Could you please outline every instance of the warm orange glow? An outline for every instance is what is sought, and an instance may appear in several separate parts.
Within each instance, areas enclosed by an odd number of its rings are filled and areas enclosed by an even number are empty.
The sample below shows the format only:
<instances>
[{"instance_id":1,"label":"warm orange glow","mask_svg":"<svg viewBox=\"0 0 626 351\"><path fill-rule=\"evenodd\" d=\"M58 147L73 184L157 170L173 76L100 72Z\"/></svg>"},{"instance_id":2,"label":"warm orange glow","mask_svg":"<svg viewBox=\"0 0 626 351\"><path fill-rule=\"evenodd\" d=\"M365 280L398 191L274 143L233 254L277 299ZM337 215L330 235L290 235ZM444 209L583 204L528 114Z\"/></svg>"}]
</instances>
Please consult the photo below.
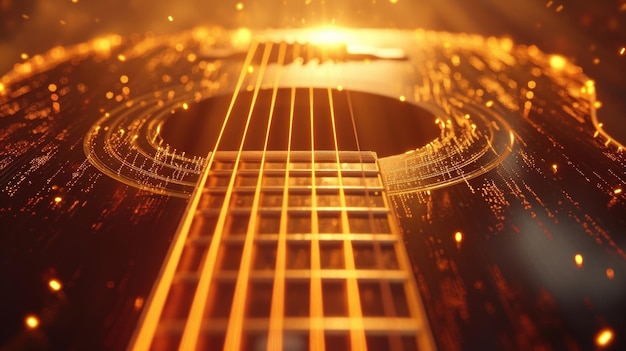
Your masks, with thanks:
<instances>
[{"instance_id":1,"label":"warm orange glow","mask_svg":"<svg viewBox=\"0 0 626 351\"><path fill-rule=\"evenodd\" d=\"M57 86L54 84L49 84L48 86L48 90L51 92L55 92L57 90Z\"/></svg>"},{"instance_id":2,"label":"warm orange glow","mask_svg":"<svg viewBox=\"0 0 626 351\"><path fill-rule=\"evenodd\" d=\"M455 235L455 240L458 244L459 243L463 240L463 234L460 232L456 232Z\"/></svg>"},{"instance_id":3,"label":"warm orange glow","mask_svg":"<svg viewBox=\"0 0 626 351\"><path fill-rule=\"evenodd\" d=\"M60 203L62 201L62 197L58 196L54 198L54 202L56 203Z\"/></svg>"},{"instance_id":4,"label":"warm orange glow","mask_svg":"<svg viewBox=\"0 0 626 351\"><path fill-rule=\"evenodd\" d=\"M575 260L575 262L578 267L582 267L583 263L583 256L580 254L576 254L574 258Z\"/></svg>"},{"instance_id":5,"label":"warm orange glow","mask_svg":"<svg viewBox=\"0 0 626 351\"><path fill-rule=\"evenodd\" d=\"M167 17L167 18L169 22L173 22L173 18L171 15Z\"/></svg>"},{"instance_id":6,"label":"warm orange glow","mask_svg":"<svg viewBox=\"0 0 626 351\"><path fill-rule=\"evenodd\" d=\"M611 268L607 268L606 270L606 274L607 278L611 280L614 279L615 273L613 269Z\"/></svg>"},{"instance_id":7,"label":"warm orange glow","mask_svg":"<svg viewBox=\"0 0 626 351\"><path fill-rule=\"evenodd\" d=\"M617 188L613 191L615 192L613 193L617 195L622 193L622 189L621 188Z\"/></svg>"},{"instance_id":8,"label":"warm orange glow","mask_svg":"<svg viewBox=\"0 0 626 351\"><path fill-rule=\"evenodd\" d=\"M235 48L239 48L246 47L249 45L252 38L252 33L249 29L245 28L241 28L236 31L233 35L231 40L234 47Z\"/></svg>"},{"instance_id":9,"label":"warm orange glow","mask_svg":"<svg viewBox=\"0 0 626 351\"><path fill-rule=\"evenodd\" d=\"M120 75L120 82L124 84L128 83L129 79L130 78L126 75L122 75L121 77Z\"/></svg>"},{"instance_id":10,"label":"warm orange glow","mask_svg":"<svg viewBox=\"0 0 626 351\"><path fill-rule=\"evenodd\" d=\"M595 94L595 83L593 80L589 80L585 82L586 92L589 94Z\"/></svg>"},{"instance_id":11,"label":"warm orange glow","mask_svg":"<svg viewBox=\"0 0 626 351\"><path fill-rule=\"evenodd\" d=\"M236 5L236 10L240 11L243 10L244 6L245 5L241 2L238 2Z\"/></svg>"},{"instance_id":12,"label":"warm orange glow","mask_svg":"<svg viewBox=\"0 0 626 351\"><path fill-rule=\"evenodd\" d=\"M602 330L597 334L596 339L596 345L600 347L605 347L609 345L613 339L614 335L613 331L607 328Z\"/></svg>"},{"instance_id":13,"label":"warm orange glow","mask_svg":"<svg viewBox=\"0 0 626 351\"><path fill-rule=\"evenodd\" d=\"M317 29L312 32L310 38L310 42L317 44L325 44L330 45L343 43L347 43L346 32L334 27L322 27Z\"/></svg>"},{"instance_id":14,"label":"warm orange glow","mask_svg":"<svg viewBox=\"0 0 626 351\"><path fill-rule=\"evenodd\" d=\"M49 288L53 291L60 291L62 287L62 286L61 282L55 279L51 279L48 283Z\"/></svg>"},{"instance_id":15,"label":"warm orange glow","mask_svg":"<svg viewBox=\"0 0 626 351\"><path fill-rule=\"evenodd\" d=\"M135 310L140 310L144 305L145 299L142 297L140 296L136 298L134 302L134 306Z\"/></svg>"},{"instance_id":16,"label":"warm orange glow","mask_svg":"<svg viewBox=\"0 0 626 351\"><path fill-rule=\"evenodd\" d=\"M559 55L554 55L550 57L550 62L549 60L550 65L553 69L560 70L564 69L567 63L566 59L563 57Z\"/></svg>"},{"instance_id":17,"label":"warm orange glow","mask_svg":"<svg viewBox=\"0 0 626 351\"><path fill-rule=\"evenodd\" d=\"M552 166L551 166L554 173L556 173L558 170L558 165L556 164L552 164Z\"/></svg>"},{"instance_id":18,"label":"warm orange glow","mask_svg":"<svg viewBox=\"0 0 626 351\"><path fill-rule=\"evenodd\" d=\"M626 47L622 47L620 50L620 55L624 55L626 52Z\"/></svg>"},{"instance_id":19,"label":"warm orange glow","mask_svg":"<svg viewBox=\"0 0 626 351\"><path fill-rule=\"evenodd\" d=\"M183 103L182 106L183 109L186 110L189 108L188 104L187 103Z\"/></svg>"},{"instance_id":20,"label":"warm orange glow","mask_svg":"<svg viewBox=\"0 0 626 351\"><path fill-rule=\"evenodd\" d=\"M39 325L40 323L39 318L33 315L30 315L26 317L25 322L26 327L30 329L36 329Z\"/></svg>"}]
</instances>

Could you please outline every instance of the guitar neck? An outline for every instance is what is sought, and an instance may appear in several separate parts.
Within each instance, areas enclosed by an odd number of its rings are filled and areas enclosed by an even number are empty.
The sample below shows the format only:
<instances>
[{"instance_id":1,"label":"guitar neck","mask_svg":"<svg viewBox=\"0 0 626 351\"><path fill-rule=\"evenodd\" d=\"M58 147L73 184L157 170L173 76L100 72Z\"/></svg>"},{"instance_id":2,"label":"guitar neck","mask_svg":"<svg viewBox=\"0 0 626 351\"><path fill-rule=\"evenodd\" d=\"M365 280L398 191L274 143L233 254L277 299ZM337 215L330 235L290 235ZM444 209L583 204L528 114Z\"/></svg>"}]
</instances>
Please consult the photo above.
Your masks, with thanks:
<instances>
[{"instance_id":1,"label":"guitar neck","mask_svg":"<svg viewBox=\"0 0 626 351\"><path fill-rule=\"evenodd\" d=\"M133 350L210 349L239 350L261 349L278 350L368 349L373 350L427 350L435 347L395 218L388 204L379 172L375 153L330 151L269 152L216 152L211 158L170 249L132 342Z\"/></svg>"}]
</instances>

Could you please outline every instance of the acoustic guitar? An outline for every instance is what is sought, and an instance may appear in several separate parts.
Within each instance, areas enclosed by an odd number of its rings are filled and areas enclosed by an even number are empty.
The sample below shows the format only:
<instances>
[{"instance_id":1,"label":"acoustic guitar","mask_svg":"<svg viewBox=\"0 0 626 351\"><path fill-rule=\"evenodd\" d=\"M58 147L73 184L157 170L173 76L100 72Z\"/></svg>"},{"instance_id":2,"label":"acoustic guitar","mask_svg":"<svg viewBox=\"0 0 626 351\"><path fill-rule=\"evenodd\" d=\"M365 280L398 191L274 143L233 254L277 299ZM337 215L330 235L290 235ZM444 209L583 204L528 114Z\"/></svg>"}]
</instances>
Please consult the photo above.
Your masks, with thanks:
<instances>
[{"instance_id":1,"label":"acoustic guitar","mask_svg":"<svg viewBox=\"0 0 626 351\"><path fill-rule=\"evenodd\" d=\"M597 119L594 83L563 57L544 54L534 47L514 46L510 40L421 31L316 29L263 31L199 28L179 35L138 38L106 37L72 47L57 48L18 67L3 78L0 93L2 146L2 208L0 223L3 227L2 278L11 282L21 270L29 279L3 295L7 308L6 348L172 350L327 350L584 349L619 345L625 321L616 307L623 306L624 239L619 236L624 225L622 145L608 136Z\"/></svg>"}]
</instances>

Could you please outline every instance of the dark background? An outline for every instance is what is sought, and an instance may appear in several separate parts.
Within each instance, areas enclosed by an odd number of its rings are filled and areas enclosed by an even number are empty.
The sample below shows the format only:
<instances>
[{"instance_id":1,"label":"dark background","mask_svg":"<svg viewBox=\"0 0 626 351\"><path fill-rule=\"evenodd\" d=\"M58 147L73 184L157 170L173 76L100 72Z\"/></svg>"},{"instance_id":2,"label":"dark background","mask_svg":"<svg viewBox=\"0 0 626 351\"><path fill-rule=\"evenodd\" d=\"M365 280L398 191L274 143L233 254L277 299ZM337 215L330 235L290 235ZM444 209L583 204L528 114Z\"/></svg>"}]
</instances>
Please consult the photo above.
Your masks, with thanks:
<instances>
[{"instance_id":1,"label":"dark background","mask_svg":"<svg viewBox=\"0 0 626 351\"><path fill-rule=\"evenodd\" d=\"M512 2L496 0L469 1L451 0L283 0L211 1L189 0L172 1L154 0L112 0L106 1L84 0L0 0L0 73L8 72L15 63L23 61L24 57L43 52L57 45L67 45L87 40L95 36L114 33L125 34L153 32L157 34L174 32L200 25L217 25L229 27L274 28L298 27L328 24L351 27L421 28L444 31L474 33L489 36L505 36L513 38L516 43L537 45L545 52L564 55L583 68L585 73L597 82L599 98L603 105L599 115L607 130L624 143L626 139L626 123L622 122L626 105L623 98L626 94L626 54L620 54L621 48L626 46L626 0L533 0Z\"/></svg>"}]
</instances>

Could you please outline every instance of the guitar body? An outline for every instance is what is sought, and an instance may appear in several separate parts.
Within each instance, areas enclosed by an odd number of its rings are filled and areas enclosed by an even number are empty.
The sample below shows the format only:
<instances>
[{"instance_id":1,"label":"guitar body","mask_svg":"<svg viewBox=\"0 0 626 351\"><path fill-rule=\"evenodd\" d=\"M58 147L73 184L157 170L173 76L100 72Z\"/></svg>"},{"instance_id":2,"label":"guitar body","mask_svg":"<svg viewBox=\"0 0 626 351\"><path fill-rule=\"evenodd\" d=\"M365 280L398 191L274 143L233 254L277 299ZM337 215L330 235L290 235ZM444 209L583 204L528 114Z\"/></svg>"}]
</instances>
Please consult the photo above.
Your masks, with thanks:
<instances>
[{"instance_id":1,"label":"guitar body","mask_svg":"<svg viewBox=\"0 0 626 351\"><path fill-rule=\"evenodd\" d=\"M623 346L626 256L623 146L606 135L597 120L594 86L577 67L529 47L515 47L507 40L417 31L274 31L258 33L203 28L173 36L126 40L114 36L55 50L18 67L1 79L0 92L0 263L2 323L0 341L5 349L175 349L188 342L197 347L257 349L334 349L342 347L401 350L427 346L445 350L478 349L584 349ZM288 221L269 233L249 218L295 214L312 220L306 231ZM358 227L356 218L384 218L390 237ZM204 239L193 239L199 212L216 220ZM341 270L327 268L324 247L343 248ZM380 208L348 204L357 194L380 197ZM270 272L259 270L260 247L268 247ZM303 312L292 304L290 290L307 297ZM227 268L225 248L238 247L234 266ZM193 288L172 298L177 283L193 281ZM345 291L335 306L326 304L327 292ZM229 219L232 214L248 214L243 230ZM385 291L402 291L402 303L385 299ZM396 264L384 269L382 252L391 252ZM203 307L197 323L193 321L194 305ZM204 247L194 262L188 250ZM218 298L223 290L232 289L230 300ZM335 229L321 230L330 216ZM266 187L262 179L283 179ZM155 338L142 345L145 332ZM363 255L378 263L368 266ZM336 194L338 203L325 206ZM297 257L309 257L303 267ZM180 271L186 263L192 273Z\"/></svg>"}]
</instances>

